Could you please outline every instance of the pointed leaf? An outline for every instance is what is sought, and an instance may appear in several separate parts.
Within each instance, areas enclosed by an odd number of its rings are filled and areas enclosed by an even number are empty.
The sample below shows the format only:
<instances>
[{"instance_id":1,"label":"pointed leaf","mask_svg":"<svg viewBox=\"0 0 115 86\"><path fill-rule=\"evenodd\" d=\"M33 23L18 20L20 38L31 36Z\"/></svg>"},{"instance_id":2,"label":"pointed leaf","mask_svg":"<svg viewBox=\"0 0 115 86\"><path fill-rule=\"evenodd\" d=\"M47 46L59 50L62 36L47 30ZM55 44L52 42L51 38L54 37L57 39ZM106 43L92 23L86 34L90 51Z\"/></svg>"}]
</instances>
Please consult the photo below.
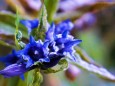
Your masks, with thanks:
<instances>
[{"instance_id":1,"label":"pointed leaf","mask_svg":"<svg viewBox=\"0 0 115 86\"><path fill-rule=\"evenodd\" d=\"M4 41L3 42L7 44L11 44L11 46L14 45L14 36L16 26L17 26L17 24L20 30L21 30L22 34L24 34L23 37L24 38L28 39L27 38L27 29L20 24L16 23L16 25L15 27L16 14L15 16L14 14L7 12L0 12L0 39ZM21 37L22 39L22 36L19 32L17 36L19 40ZM17 18L17 22L18 22L19 21ZM22 46L22 43L21 44Z\"/></svg>"},{"instance_id":2,"label":"pointed leaf","mask_svg":"<svg viewBox=\"0 0 115 86\"><path fill-rule=\"evenodd\" d=\"M33 30L32 33L32 34L35 38L36 40L41 39L43 40L45 36L45 33L48 28L47 15L47 13L45 5L43 3L40 14L40 18L39 21L40 19L40 24L38 28Z\"/></svg>"},{"instance_id":3,"label":"pointed leaf","mask_svg":"<svg viewBox=\"0 0 115 86\"><path fill-rule=\"evenodd\" d=\"M14 35L15 29L15 25L16 15L6 11L4 12L0 12L0 33L10 35ZM19 23L19 28L21 31L23 35L24 33L23 37L27 38L28 37L27 33L27 29L23 26L20 24ZM21 18L22 20L22 17Z\"/></svg>"},{"instance_id":4,"label":"pointed leaf","mask_svg":"<svg viewBox=\"0 0 115 86\"><path fill-rule=\"evenodd\" d=\"M115 82L115 76L113 75L108 71L104 68L99 66L97 66L93 64L87 62L81 59L81 58L78 54L74 54L76 55L76 60L77 58L76 62L71 61L69 62L76 66L81 68L82 69L83 69L89 72L93 73L106 80L112 81Z\"/></svg>"},{"instance_id":5,"label":"pointed leaf","mask_svg":"<svg viewBox=\"0 0 115 86\"><path fill-rule=\"evenodd\" d=\"M0 71L0 74L4 76L5 77L9 77L7 78L17 76L21 75L27 71L27 68L26 70L25 65L21 64L14 64L7 66L7 67Z\"/></svg>"},{"instance_id":6,"label":"pointed leaf","mask_svg":"<svg viewBox=\"0 0 115 86\"><path fill-rule=\"evenodd\" d=\"M15 48L15 46L13 45L11 45L5 42L0 40L0 45L3 45L10 48Z\"/></svg>"},{"instance_id":7,"label":"pointed leaf","mask_svg":"<svg viewBox=\"0 0 115 86\"><path fill-rule=\"evenodd\" d=\"M53 19L56 12L57 12L59 0L44 0L47 11L48 15L48 21L51 22L52 22Z\"/></svg>"}]
</instances>

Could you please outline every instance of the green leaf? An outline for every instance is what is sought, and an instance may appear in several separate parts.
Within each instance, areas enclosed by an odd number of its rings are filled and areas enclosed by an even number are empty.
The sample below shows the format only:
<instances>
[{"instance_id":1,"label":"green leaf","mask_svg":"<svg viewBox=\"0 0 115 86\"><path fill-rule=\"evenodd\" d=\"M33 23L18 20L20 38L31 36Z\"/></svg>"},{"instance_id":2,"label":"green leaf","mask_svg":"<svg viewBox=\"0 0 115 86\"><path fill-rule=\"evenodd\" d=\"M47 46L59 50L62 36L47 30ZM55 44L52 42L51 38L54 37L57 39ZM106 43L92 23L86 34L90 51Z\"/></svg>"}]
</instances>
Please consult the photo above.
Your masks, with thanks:
<instances>
[{"instance_id":1,"label":"green leaf","mask_svg":"<svg viewBox=\"0 0 115 86\"><path fill-rule=\"evenodd\" d=\"M17 31L19 32L15 32L15 43L18 49L23 49L25 47L25 43L21 41L22 39L22 35L21 31Z\"/></svg>"},{"instance_id":2,"label":"green leaf","mask_svg":"<svg viewBox=\"0 0 115 86\"><path fill-rule=\"evenodd\" d=\"M9 12L0 12L0 33L8 35L14 35L16 27L15 29L16 26L15 24L16 16L16 15ZM18 27L22 33L24 38L28 38L28 34L27 30L23 25L19 24ZM22 17L19 18L24 19ZM17 22L18 22L18 21L17 20Z\"/></svg>"},{"instance_id":3,"label":"green leaf","mask_svg":"<svg viewBox=\"0 0 115 86\"><path fill-rule=\"evenodd\" d=\"M9 44L5 42L0 40L0 56L4 56L6 55L10 52L12 52L10 51L16 47L12 45L9 45ZM3 66L2 64L1 66Z\"/></svg>"},{"instance_id":4,"label":"green leaf","mask_svg":"<svg viewBox=\"0 0 115 86\"><path fill-rule=\"evenodd\" d=\"M19 16L18 11L17 9L16 16L17 14L15 24L16 25L15 34L15 43L17 48L19 49L23 49L25 45L21 40L22 38L22 33L23 32L19 31L19 23L20 19Z\"/></svg>"},{"instance_id":5,"label":"green leaf","mask_svg":"<svg viewBox=\"0 0 115 86\"><path fill-rule=\"evenodd\" d=\"M18 41L22 39L22 35L21 31L18 31L16 34L16 38Z\"/></svg>"},{"instance_id":6,"label":"green leaf","mask_svg":"<svg viewBox=\"0 0 115 86\"><path fill-rule=\"evenodd\" d=\"M16 11L16 22L15 20L16 30L15 30L18 34L18 31L20 19L18 11L18 8Z\"/></svg>"},{"instance_id":7,"label":"green leaf","mask_svg":"<svg viewBox=\"0 0 115 86\"><path fill-rule=\"evenodd\" d=\"M106 80L115 82L115 76L113 75L108 71L104 68L100 66L97 66L93 64L87 62L81 59L81 57L77 54L75 54L75 55L77 59L77 61L76 62L70 61L70 63L76 66L89 72L93 73Z\"/></svg>"},{"instance_id":8,"label":"green leaf","mask_svg":"<svg viewBox=\"0 0 115 86\"><path fill-rule=\"evenodd\" d=\"M68 63L66 59L63 59L59 61L58 65L59 67L54 68L56 69L50 68L49 68L46 70L44 70L44 73L48 74L49 73L54 73L64 70L68 68ZM56 66L57 66L57 65L56 64Z\"/></svg>"},{"instance_id":9,"label":"green leaf","mask_svg":"<svg viewBox=\"0 0 115 86\"><path fill-rule=\"evenodd\" d=\"M18 47L18 42L22 37L22 33L18 31L20 30L18 29L19 27L19 20L20 22L19 18L18 11L17 9L16 15L15 26L16 24L15 35L15 43Z\"/></svg>"},{"instance_id":10,"label":"green leaf","mask_svg":"<svg viewBox=\"0 0 115 86\"><path fill-rule=\"evenodd\" d=\"M32 70L28 72L27 79L27 86L40 86L41 82L42 84L43 78L39 70L40 69L34 69L36 70Z\"/></svg>"},{"instance_id":11,"label":"green leaf","mask_svg":"<svg viewBox=\"0 0 115 86\"><path fill-rule=\"evenodd\" d=\"M48 22L52 22L53 19L56 12L58 8L58 6L59 0L44 0L45 5L47 10L48 16Z\"/></svg>"},{"instance_id":12,"label":"green leaf","mask_svg":"<svg viewBox=\"0 0 115 86\"><path fill-rule=\"evenodd\" d=\"M12 35L0 34L0 44L10 48L13 48L14 50L15 46L15 42L14 35ZM25 41L23 42L28 43L28 40L26 38L22 38L22 41ZM26 45L22 42L20 40L20 43L19 41L20 45L24 45L20 47L22 47Z\"/></svg>"},{"instance_id":13,"label":"green leaf","mask_svg":"<svg viewBox=\"0 0 115 86\"><path fill-rule=\"evenodd\" d=\"M42 4L42 7L40 13L40 23L39 27L33 30L31 34L35 37L36 40L40 39L44 40L46 29L47 31L48 27L47 24L48 26L47 17L47 13L46 8L44 4Z\"/></svg>"},{"instance_id":14,"label":"green leaf","mask_svg":"<svg viewBox=\"0 0 115 86\"><path fill-rule=\"evenodd\" d=\"M48 29L47 24L48 24L47 17L47 11L45 5L43 4L41 9L40 18L40 23L39 30L46 29L47 30Z\"/></svg>"},{"instance_id":15,"label":"green leaf","mask_svg":"<svg viewBox=\"0 0 115 86\"><path fill-rule=\"evenodd\" d=\"M6 46L10 48L12 48L16 47L5 42L0 40L0 45L2 45Z\"/></svg>"},{"instance_id":16,"label":"green leaf","mask_svg":"<svg viewBox=\"0 0 115 86\"><path fill-rule=\"evenodd\" d=\"M15 40L14 39L15 31L17 25L18 27L22 33L23 35L23 37L22 38L27 40L28 37L27 30L25 27L20 24L19 23L19 19L17 19L17 22L15 26L16 15L13 14L9 12L4 11L6 12L0 12L0 38L2 42L2 45L4 42L4 45L8 46L6 45L10 46L11 44L11 48L13 46L14 47ZM18 33L17 38L18 36L18 38L22 36L20 35L19 34L21 33ZM21 16L20 18L22 19Z\"/></svg>"}]
</instances>

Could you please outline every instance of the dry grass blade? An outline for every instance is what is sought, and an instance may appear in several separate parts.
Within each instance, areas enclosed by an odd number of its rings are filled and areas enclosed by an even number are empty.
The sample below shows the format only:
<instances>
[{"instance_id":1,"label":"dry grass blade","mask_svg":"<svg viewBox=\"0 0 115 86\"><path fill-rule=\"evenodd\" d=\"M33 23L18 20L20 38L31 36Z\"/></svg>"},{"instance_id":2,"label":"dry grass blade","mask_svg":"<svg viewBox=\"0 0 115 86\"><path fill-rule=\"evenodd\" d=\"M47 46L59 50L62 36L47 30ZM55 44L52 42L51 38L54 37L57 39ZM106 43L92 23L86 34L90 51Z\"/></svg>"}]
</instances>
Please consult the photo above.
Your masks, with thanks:
<instances>
[{"instance_id":1,"label":"dry grass blade","mask_svg":"<svg viewBox=\"0 0 115 86\"><path fill-rule=\"evenodd\" d=\"M74 54L76 55L76 60L77 58L76 62L69 62L81 68L82 69L83 69L89 72L93 73L97 75L104 80L112 82L115 82L115 76L113 75L103 67L101 66L100 66L93 61L87 54L87 53L80 48L78 46L78 50L77 48L76 50L78 54Z\"/></svg>"},{"instance_id":2,"label":"dry grass blade","mask_svg":"<svg viewBox=\"0 0 115 86\"><path fill-rule=\"evenodd\" d=\"M114 2L97 2L97 3L86 5L83 6L76 9L78 11L87 12L91 11L95 11L96 10L97 11L111 6L114 6L115 4Z\"/></svg>"}]
</instances>

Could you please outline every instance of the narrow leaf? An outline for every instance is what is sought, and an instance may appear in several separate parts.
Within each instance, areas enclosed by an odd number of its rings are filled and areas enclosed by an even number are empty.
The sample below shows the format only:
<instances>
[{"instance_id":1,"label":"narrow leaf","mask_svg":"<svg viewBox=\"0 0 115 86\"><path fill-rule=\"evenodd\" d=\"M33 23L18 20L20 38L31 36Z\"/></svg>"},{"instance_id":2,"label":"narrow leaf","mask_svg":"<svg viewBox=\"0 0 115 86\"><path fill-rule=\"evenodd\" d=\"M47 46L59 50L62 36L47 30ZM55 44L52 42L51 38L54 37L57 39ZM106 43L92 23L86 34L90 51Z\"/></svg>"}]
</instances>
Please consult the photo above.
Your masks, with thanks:
<instances>
[{"instance_id":1,"label":"narrow leaf","mask_svg":"<svg viewBox=\"0 0 115 86\"><path fill-rule=\"evenodd\" d=\"M14 46L15 41L14 38L15 33L14 35L15 32L15 28L16 30L15 26L17 26L18 26L21 31L24 35L23 34L23 38L27 40L27 29L17 22L19 22L19 18L17 21L16 25L15 25L16 15L13 14L9 12L5 11L6 12L0 12L0 38L2 42L3 45L3 42L5 46L6 45L7 47L7 45L11 47L15 47ZM19 38L19 33L18 36Z\"/></svg>"},{"instance_id":2,"label":"narrow leaf","mask_svg":"<svg viewBox=\"0 0 115 86\"><path fill-rule=\"evenodd\" d=\"M44 0L45 5L47 10L48 16L48 22L52 22L53 19L56 12L58 8L58 6L59 0Z\"/></svg>"},{"instance_id":3,"label":"narrow leaf","mask_svg":"<svg viewBox=\"0 0 115 86\"><path fill-rule=\"evenodd\" d=\"M18 28L19 24L19 20L18 11L17 9L16 16L17 14L15 24L16 25L15 34L15 43L17 48L19 49L20 47L18 43L20 39L20 36L18 36L22 33L20 32L19 32Z\"/></svg>"},{"instance_id":4,"label":"narrow leaf","mask_svg":"<svg viewBox=\"0 0 115 86\"><path fill-rule=\"evenodd\" d=\"M40 24L38 28L33 30L32 33L32 34L35 38L36 40L41 39L43 40L45 35L45 33L48 28L47 24L48 26L47 17L47 13L46 8L43 2L42 7L40 13L40 17L39 21L40 19Z\"/></svg>"},{"instance_id":5,"label":"narrow leaf","mask_svg":"<svg viewBox=\"0 0 115 86\"><path fill-rule=\"evenodd\" d=\"M25 44L21 41L22 37L22 33L23 32L19 31L18 27L19 29L19 24L20 20L18 12L18 11L17 9L16 15L16 19L15 23L16 27L15 32L15 42L16 46L18 49L23 48L24 48Z\"/></svg>"},{"instance_id":6,"label":"narrow leaf","mask_svg":"<svg viewBox=\"0 0 115 86\"><path fill-rule=\"evenodd\" d=\"M96 65L97 66L101 66L95 62L83 49L77 46L76 48L75 46L76 53L78 53L80 55L81 59L82 59L87 62L87 63Z\"/></svg>"},{"instance_id":7,"label":"narrow leaf","mask_svg":"<svg viewBox=\"0 0 115 86\"><path fill-rule=\"evenodd\" d=\"M5 42L0 40L0 45L3 45L10 48L13 48L16 47Z\"/></svg>"},{"instance_id":8,"label":"narrow leaf","mask_svg":"<svg viewBox=\"0 0 115 86\"><path fill-rule=\"evenodd\" d=\"M93 4L90 4L84 5L76 9L79 11L86 12L97 10L98 11L103 9L106 8L110 7L115 5L115 2L97 2Z\"/></svg>"},{"instance_id":9,"label":"narrow leaf","mask_svg":"<svg viewBox=\"0 0 115 86\"><path fill-rule=\"evenodd\" d=\"M115 82L115 76L113 75L108 71L104 68L102 67L97 66L93 64L87 62L81 59L81 57L77 54L75 54L77 59L77 61L75 62L71 61L69 62L76 66L81 68L82 69L83 69L89 72L93 73L106 80Z\"/></svg>"},{"instance_id":10,"label":"narrow leaf","mask_svg":"<svg viewBox=\"0 0 115 86\"><path fill-rule=\"evenodd\" d=\"M5 12L0 12L0 35L2 33L2 34L6 34L6 35L14 35L15 32L15 29L16 29L15 27L17 26L15 25L15 21L17 18L15 14L12 14L12 13L5 11ZM20 29L21 32L22 32L24 38L27 38L28 37L27 30L24 26L20 24L18 26L19 29ZM22 17L20 17L22 19ZM17 22L19 22L17 21ZM17 23L18 24L18 23Z\"/></svg>"}]
</instances>

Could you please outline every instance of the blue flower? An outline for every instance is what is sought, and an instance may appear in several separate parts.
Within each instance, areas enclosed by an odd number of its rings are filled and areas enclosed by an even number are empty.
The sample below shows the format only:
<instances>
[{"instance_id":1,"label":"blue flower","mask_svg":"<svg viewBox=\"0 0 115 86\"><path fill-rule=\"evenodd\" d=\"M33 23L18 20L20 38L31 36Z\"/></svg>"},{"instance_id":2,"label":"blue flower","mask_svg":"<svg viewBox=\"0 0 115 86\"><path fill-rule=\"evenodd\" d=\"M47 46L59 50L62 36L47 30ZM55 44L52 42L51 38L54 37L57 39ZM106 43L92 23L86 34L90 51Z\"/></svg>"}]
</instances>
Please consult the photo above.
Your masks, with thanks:
<instances>
[{"instance_id":1,"label":"blue flower","mask_svg":"<svg viewBox=\"0 0 115 86\"><path fill-rule=\"evenodd\" d=\"M40 40L35 41L35 39L31 36L30 35L30 40L28 44L26 44L25 48L21 50L17 51L13 50L12 54L10 54L4 57L5 58L0 58L0 61L4 62L7 66L6 68L0 71L0 74L4 75L6 77L11 77L19 75L21 75L26 72L35 68L41 68L43 70L47 70L45 69L50 68L56 65L60 60L61 59L65 57L65 56L69 56L71 60L75 60L74 55L75 49L74 51L74 46L80 43L82 41L78 39L74 39L74 37L70 35L70 32L73 26L71 22L68 20L61 22L60 24L56 25L53 22L51 25L48 30L47 32L46 30L46 36L44 42ZM28 21L29 20L22 20L22 22L25 26L25 27L33 29L34 28L38 27L38 20ZM62 32L61 30L62 28Z\"/></svg>"},{"instance_id":2,"label":"blue flower","mask_svg":"<svg viewBox=\"0 0 115 86\"><path fill-rule=\"evenodd\" d=\"M7 78L11 77L21 75L26 72L27 72L27 69L26 69L24 64L12 64L8 66L4 69L0 71L0 74L5 75L3 76Z\"/></svg>"},{"instance_id":3,"label":"blue flower","mask_svg":"<svg viewBox=\"0 0 115 86\"><path fill-rule=\"evenodd\" d=\"M26 27L28 30L29 35L32 30L33 29L37 28L39 24L39 23L38 19L33 19L35 20L21 20L20 23Z\"/></svg>"},{"instance_id":4,"label":"blue flower","mask_svg":"<svg viewBox=\"0 0 115 86\"><path fill-rule=\"evenodd\" d=\"M56 34L60 34L64 32L65 31L71 31L73 29L74 25L69 19L63 21L57 25L56 26L55 32Z\"/></svg>"},{"instance_id":5,"label":"blue flower","mask_svg":"<svg viewBox=\"0 0 115 86\"><path fill-rule=\"evenodd\" d=\"M59 53L63 55L68 56L71 58L69 59L74 59L75 61L74 54L75 50L73 49L75 45L77 45L83 41L78 39L74 39L74 38L71 34L70 36L70 32L73 26L72 22L68 21L70 20L66 20L61 23L57 25L57 28L56 26L53 22L50 27L46 33L46 40L51 40L49 41L55 42L55 46L59 48L58 54ZM53 51L53 45L51 48L51 45L50 47Z\"/></svg>"},{"instance_id":6,"label":"blue flower","mask_svg":"<svg viewBox=\"0 0 115 86\"><path fill-rule=\"evenodd\" d=\"M73 23L69 20L65 20L63 21L57 25L56 26L53 22L46 33L47 36L46 37L47 40L54 40L55 37L59 34L63 34L63 36L67 34L66 33L70 34L69 33L72 29L74 27Z\"/></svg>"},{"instance_id":7,"label":"blue flower","mask_svg":"<svg viewBox=\"0 0 115 86\"><path fill-rule=\"evenodd\" d=\"M20 56L18 57L24 60L23 62L26 64L26 68L31 67L29 66L34 66L32 65L36 62L49 62L50 60L48 57L49 52L48 51L48 43L49 45L48 41L47 41L43 43L41 40L35 41L33 37L31 35L30 37L30 43L26 45L24 49L22 49L22 53L18 53L17 51L17 55Z\"/></svg>"},{"instance_id":8,"label":"blue flower","mask_svg":"<svg viewBox=\"0 0 115 86\"><path fill-rule=\"evenodd\" d=\"M35 67L35 64L33 63L37 62L41 63L45 62L49 62L50 60L48 56L49 56L49 52L48 45L49 44L48 41L47 41L43 43L41 40L35 41L33 37L31 35L30 38L30 42L26 45L24 49L17 51L13 51L12 54L10 54L4 57L5 58L0 58L0 62L1 61L5 63L7 67L4 69L0 71L0 74L4 75L6 77L11 77L19 75L21 75L27 71L34 68L32 67ZM13 69L17 68L16 71Z\"/></svg>"},{"instance_id":9,"label":"blue flower","mask_svg":"<svg viewBox=\"0 0 115 86\"><path fill-rule=\"evenodd\" d=\"M18 60L18 59L14 53L15 51L13 49L12 54L10 54L6 56L0 58L1 63L2 62L5 63L6 66L16 63Z\"/></svg>"}]
</instances>

